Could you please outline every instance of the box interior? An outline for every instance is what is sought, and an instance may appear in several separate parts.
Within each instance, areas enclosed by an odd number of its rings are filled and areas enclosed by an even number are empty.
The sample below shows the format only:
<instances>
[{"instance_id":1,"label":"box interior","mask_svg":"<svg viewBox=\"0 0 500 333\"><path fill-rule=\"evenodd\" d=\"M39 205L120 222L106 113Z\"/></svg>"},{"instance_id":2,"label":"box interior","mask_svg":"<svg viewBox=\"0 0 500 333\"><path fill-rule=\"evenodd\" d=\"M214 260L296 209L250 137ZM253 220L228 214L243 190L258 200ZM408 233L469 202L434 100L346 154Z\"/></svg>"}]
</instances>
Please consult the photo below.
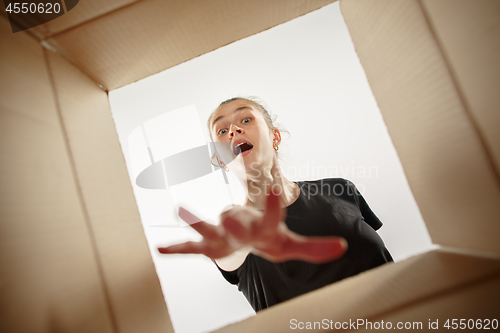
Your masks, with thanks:
<instances>
[{"instance_id":1,"label":"box interior","mask_svg":"<svg viewBox=\"0 0 500 333\"><path fill-rule=\"evenodd\" d=\"M173 331L144 236L108 104L107 92L321 7L333 1L220 1L212 2L110 1L105 4L88 0L56 21L14 35L4 14L0 17L1 131L0 151L2 155L0 197L2 226L0 259L4 289L1 301L3 311L2 330L100 332ZM499 309L499 224L494 220L500 209L499 171L500 143L497 132L500 79L500 29L500 3L494 0L477 2L463 0L379 1L341 0L341 9L369 81L434 244L449 249L429 252L396 264L390 264L265 310L255 317L222 329L255 332L257 327L272 327L274 331L288 331L290 318L324 319L369 318L421 318L486 313Z\"/></svg>"}]
</instances>

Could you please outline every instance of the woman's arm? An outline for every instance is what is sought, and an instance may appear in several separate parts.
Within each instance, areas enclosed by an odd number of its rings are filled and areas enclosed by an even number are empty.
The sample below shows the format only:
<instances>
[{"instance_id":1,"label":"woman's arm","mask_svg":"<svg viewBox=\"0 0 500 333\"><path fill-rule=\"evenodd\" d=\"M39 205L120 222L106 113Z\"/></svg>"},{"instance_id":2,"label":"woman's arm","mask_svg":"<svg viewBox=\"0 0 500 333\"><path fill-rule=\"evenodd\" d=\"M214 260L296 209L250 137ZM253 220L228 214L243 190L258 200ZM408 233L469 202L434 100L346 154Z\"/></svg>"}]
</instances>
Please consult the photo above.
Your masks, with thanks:
<instances>
[{"instance_id":1,"label":"woman's arm","mask_svg":"<svg viewBox=\"0 0 500 333\"><path fill-rule=\"evenodd\" d=\"M285 209L280 208L279 196L272 192L267 195L266 202L266 209L262 212L252 208L243 206L236 206L221 215L221 225L215 226L203 221L183 208L179 209L179 216L204 237L201 242L188 242L157 249L162 253L190 253L203 254L220 262L224 270L235 270L242 264L249 252L256 254L270 261L279 262L290 260L301 260L316 263L326 262L339 258L345 253L347 246L345 239L338 237L305 237L290 231L284 223L285 215Z\"/></svg>"}]
</instances>

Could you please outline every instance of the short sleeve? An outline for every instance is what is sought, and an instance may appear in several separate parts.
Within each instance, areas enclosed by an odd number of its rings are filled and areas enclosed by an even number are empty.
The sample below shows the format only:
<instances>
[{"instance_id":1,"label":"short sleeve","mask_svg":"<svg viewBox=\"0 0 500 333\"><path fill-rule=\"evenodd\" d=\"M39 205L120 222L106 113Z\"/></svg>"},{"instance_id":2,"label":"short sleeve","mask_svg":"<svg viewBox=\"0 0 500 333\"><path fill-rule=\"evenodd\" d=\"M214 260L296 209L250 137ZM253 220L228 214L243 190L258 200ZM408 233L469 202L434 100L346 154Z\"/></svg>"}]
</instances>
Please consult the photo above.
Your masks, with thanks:
<instances>
[{"instance_id":1,"label":"short sleeve","mask_svg":"<svg viewBox=\"0 0 500 333\"><path fill-rule=\"evenodd\" d=\"M239 279L236 271L230 271L232 272L226 271L224 270L219 267L215 261L213 261L214 263L227 281L232 284L236 284L235 285L239 283Z\"/></svg>"},{"instance_id":2,"label":"short sleeve","mask_svg":"<svg viewBox=\"0 0 500 333\"><path fill-rule=\"evenodd\" d=\"M355 198L365 222L371 226L374 230L378 230L384 224L380 220L370 208L366 201L353 183L347 180L347 184L352 188L352 193L354 193Z\"/></svg>"}]
</instances>

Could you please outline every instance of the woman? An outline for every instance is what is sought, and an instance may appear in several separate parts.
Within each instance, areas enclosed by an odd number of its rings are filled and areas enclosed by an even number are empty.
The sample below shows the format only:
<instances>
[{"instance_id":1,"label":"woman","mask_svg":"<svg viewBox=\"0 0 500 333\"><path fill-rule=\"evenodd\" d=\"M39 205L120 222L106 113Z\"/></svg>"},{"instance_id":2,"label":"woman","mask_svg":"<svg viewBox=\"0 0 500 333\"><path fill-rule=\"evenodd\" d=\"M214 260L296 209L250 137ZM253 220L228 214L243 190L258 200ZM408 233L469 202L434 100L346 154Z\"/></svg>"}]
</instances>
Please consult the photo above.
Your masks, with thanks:
<instances>
[{"instance_id":1,"label":"woman","mask_svg":"<svg viewBox=\"0 0 500 333\"><path fill-rule=\"evenodd\" d=\"M268 112L262 105L251 99L237 97L222 102L209 118L208 125L212 140L217 143L218 150L215 156L220 167L234 172L242 184L247 188L246 201L243 206L236 206L221 214L221 223L218 227L201 221L185 209L179 209L179 216L205 238L200 242L188 242L158 249L162 253L201 253L213 259L226 279L240 288L254 309L258 311L302 294L393 260L376 231L382 224L368 206L363 198L352 183L341 178L312 181L291 182L282 175L277 158L281 135Z\"/></svg>"}]
</instances>

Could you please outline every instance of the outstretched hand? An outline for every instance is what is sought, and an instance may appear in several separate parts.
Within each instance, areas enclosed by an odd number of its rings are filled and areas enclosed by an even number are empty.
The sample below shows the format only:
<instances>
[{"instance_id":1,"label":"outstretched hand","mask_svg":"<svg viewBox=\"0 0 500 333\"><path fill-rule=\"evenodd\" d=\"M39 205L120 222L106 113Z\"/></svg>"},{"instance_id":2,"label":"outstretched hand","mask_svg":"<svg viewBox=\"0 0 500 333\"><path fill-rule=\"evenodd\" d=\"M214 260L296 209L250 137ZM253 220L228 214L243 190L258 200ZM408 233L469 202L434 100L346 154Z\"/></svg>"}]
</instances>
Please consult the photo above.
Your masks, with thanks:
<instances>
[{"instance_id":1,"label":"outstretched hand","mask_svg":"<svg viewBox=\"0 0 500 333\"><path fill-rule=\"evenodd\" d=\"M188 211L182 208L179 209L179 216L204 237L201 242L187 242L158 249L160 253L186 253L203 254L212 259L218 259L226 257L243 248L249 247L251 252L273 262L281 262L289 260L301 260L314 263L321 263L337 259L345 253L347 246L345 239L333 236L325 237L306 237L293 232L287 228L284 222L285 218L285 209L280 208L280 201L278 196L271 192L266 199L266 207L264 212L246 206L236 206L221 214L221 224L217 226L204 222Z\"/></svg>"}]
</instances>

